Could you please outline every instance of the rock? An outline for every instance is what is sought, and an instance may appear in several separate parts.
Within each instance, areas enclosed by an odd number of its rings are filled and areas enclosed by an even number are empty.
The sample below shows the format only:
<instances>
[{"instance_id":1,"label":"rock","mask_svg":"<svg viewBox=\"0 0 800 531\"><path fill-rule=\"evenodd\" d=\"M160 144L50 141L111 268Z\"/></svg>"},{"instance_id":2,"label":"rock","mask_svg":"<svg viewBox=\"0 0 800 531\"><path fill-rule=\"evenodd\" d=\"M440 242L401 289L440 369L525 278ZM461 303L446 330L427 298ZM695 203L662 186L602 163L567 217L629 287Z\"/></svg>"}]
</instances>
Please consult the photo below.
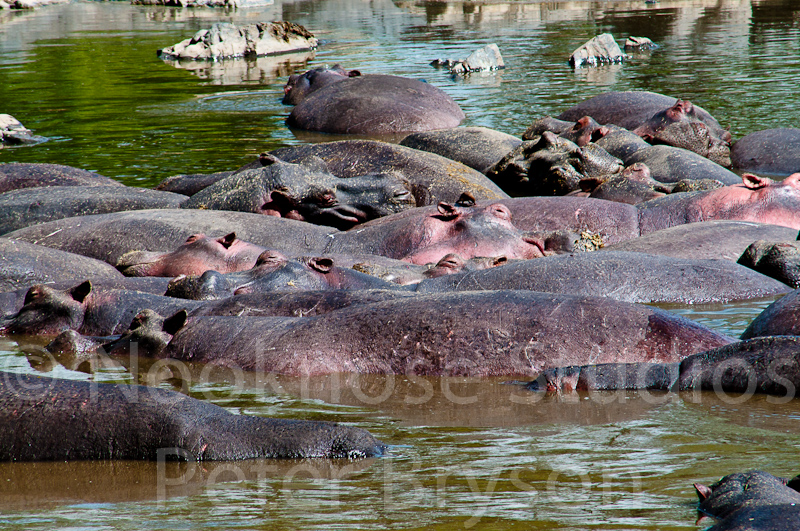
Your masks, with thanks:
<instances>
[{"instance_id":1,"label":"rock","mask_svg":"<svg viewBox=\"0 0 800 531\"><path fill-rule=\"evenodd\" d=\"M218 60L228 58L262 56L294 51L312 49L317 46L317 39L302 26L289 22L279 22L251 24L242 26L227 23L214 23L210 29L200 30L191 38L158 51L159 58L167 59Z\"/></svg>"},{"instance_id":2,"label":"rock","mask_svg":"<svg viewBox=\"0 0 800 531\"><path fill-rule=\"evenodd\" d=\"M656 44L650 39L646 37L641 37L629 36L624 45L625 50L632 51L639 51L652 50L658 48L658 45Z\"/></svg>"},{"instance_id":3,"label":"rock","mask_svg":"<svg viewBox=\"0 0 800 531\"><path fill-rule=\"evenodd\" d=\"M248 7L268 5L272 4L273 0L132 0L130 4L137 5L160 5L174 7L218 7L231 8Z\"/></svg>"},{"instance_id":4,"label":"rock","mask_svg":"<svg viewBox=\"0 0 800 531\"><path fill-rule=\"evenodd\" d=\"M48 139L41 136L33 135L31 131L23 126L16 118L8 114L0 114L0 146L5 145L34 144L46 141Z\"/></svg>"},{"instance_id":5,"label":"rock","mask_svg":"<svg viewBox=\"0 0 800 531\"><path fill-rule=\"evenodd\" d=\"M448 68L451 73L456 74L466 74L472 72L497 70L505 67L501 54L497 45L493 43L475 51L462 61L444 60L437 60L430 63L434 66Z\"/></svg>"},{"instance_id":6,"label":"rock","mask_svg":"<svg viewBox=\"0 0 800 531\"><path fill-rule=\"evenodd\" d=\"M588 41L583 45L574 51L569 60L570 64L576 68L586 66L595 66L606 63L622 63L626 57L616 42L611 34L606 33L597 36Z\"/></svg>"}]
</instances>

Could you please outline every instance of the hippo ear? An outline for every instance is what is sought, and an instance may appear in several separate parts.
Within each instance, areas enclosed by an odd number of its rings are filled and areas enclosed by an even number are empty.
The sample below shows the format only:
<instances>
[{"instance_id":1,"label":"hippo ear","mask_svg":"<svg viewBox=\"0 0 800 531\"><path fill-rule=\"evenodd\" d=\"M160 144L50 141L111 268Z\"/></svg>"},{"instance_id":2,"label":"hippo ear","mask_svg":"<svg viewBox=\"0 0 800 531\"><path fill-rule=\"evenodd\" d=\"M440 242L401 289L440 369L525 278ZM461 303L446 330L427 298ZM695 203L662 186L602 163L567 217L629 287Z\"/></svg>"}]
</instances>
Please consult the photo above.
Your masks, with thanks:
<instances>
[{"instance_id":1,"label":"hippo ear","mask_svg":"<svg viewBox=\"0 0 800 531\"><path fill-rule=\"evenodd\" d=\"M459 269L463 268L464 264L464 260L460 255L453 253L449 253L437 262L436 266L449 269Z\"/></svg>"},{"instance_id":2,"label":"hippo ear","mask_svg":"<svg viewBox=\"0 0 800 531\"><path fill-rule=\"evenodd\" d=\"M288 193L282 190L272 190L269 194L267 201L261 206L260 210L262 214L280 217L286 217L296 210L294 202L289 196Z\"/></svg>"},{"instance_id":3,"label":"hippo ear","mask_svg":"<svg viewBox=\"0 0 800 531\"><path fill-rule=\"evenodd\" d=\"M182 309L166 319L164 321L162 328L163 331L173 336L184 326L188 318L188 314L186 310Z\"/></svg>"},{"instance_id":4,"label":"hippo ear","mask_svg":"<svg viewBox=\"0 0 800 531\"><path fill-rule=\"evenodd\" d=\"M271 165L280 162L278 158L271 154L267 153L261 153L258 159L262 167L270 166Z\"/></svg>"},{"instance_id":5,"label":"hippo ear","mask_svg":"<svg viewBox=\"0 0 800 531\"><path fill-rule=\"evenodd\" d=\"M316 257L309 259L308 264L311 268L319 272L324 273L328 273L333 268L334 264L333 260L331 258L321 257Z\"/></svg>"},{"instance_id":6,"label":"hippo ear","mask_svg":"<svg viewBox=\"0 0 800 531\"><path fill-rule=\"evenodd\" d=\"M465 207L471 207L475 206L476 201L474 195L469 192L463 192L459 197L454 206Z\"/></svg>"},{"instance_id":7,"label":"hippo ear","mask_svg":"<svg viewBox=\"0 0 800 531\"><path fill-rule=\"evenodd\" d=\"M501 256L494 257L490 259L489 263L489 267L497 267L505 264L508 263L508 258L505 256L501 255Z\"/></svg>"},{"instance_id":8,"label":"hippo ear","mask_svg":"<svg viewBox=\"0 0 800 531\"><path fill-rule=\"evenodd\" d=\"M273 250L264 250L258 257L256 261L255 267L266 265L278 265L286 262L287 258L281 253L277 251Z\"/></svg>"},{"instance_id":9,"label":"hippo ear","mask_svg":"<svg viewBox=\"0 0 800 531\"><path fill-rule=\"evenodd\" d=\"M712 489L709 487L698 483L692 484L696 490L698 497L701 502L707 499L712 493Z\"/></svg>"},{"instance_id":10,"label":"hippo ear","mask_svg":"<svg viewBox=\"0 0 800 531\"><path fill-rule=\"evenodd\" d=\"M604 182L602 179L595 177L590 177L579 180L579 184L580 190L584 192L591 192L593 191Z\"/></svg>"},{"instance_id":11,"label":"hippo ear","mask_svg":"<svg viewBox=\"0 0 800 531\"><path fill-rule=\"evenodd\" d=\"M362 75L360 71L358 70L352 70L348 72L348 77L358 77Z\"/></svg>"},{"instance_id":12,"label":"hippo ear","mask_svg":"<svg viewBox=\"0 0 800 531\"><path fill-rule=\"evenodd\" d=\"M231 232L218 240L221 245L227 249L235 242L236 238L236 234L235 232Z\"/></svg>"},{"instance_id":13,"label":"hippo ear","mask_svg":"<svg viewBox=\"0 0 800 531\"><path fill-rule=\"evenodd\" d=\"M770 179L765 177L761 177L753 174L746 173L742 175L743 185L751 190L755 190L767 187L774 182Z\"/></svg>"},{"instance_id":14,"label":"hippo ear","mask_svg":"<svg viewBox=\"0 0 800 531\"><path fill-rule=\"evenodd\" d=\"M45 297L47 292L47 287L43 285L33 285L27 292L24 299L23 305L27 305L37 300L41 299Z\"/></svg>"},{"instance_id":15,"label":"hippo ear","mask_svg":"<svg viewBox=\"0 0 800 531\"><path fill-rule=\"evenodd\" d=\"M188 237L185 242L186 244L191 243L198 240L203 238L205 235L201 233L196 233L198 234L193 234Z\"/></svg>"},{"instance_id":16,"label":"hippo ear","mask_svg":"<svg viewBox=\"0 0 800 531\"><path fill-rule=\"evenodd\" d=\"M86 298L92 291L92 286L91 281L87 280L77 286L73 287L70 291L70 294L74 300L82 304Z\"/></svg>"}]
</instances>

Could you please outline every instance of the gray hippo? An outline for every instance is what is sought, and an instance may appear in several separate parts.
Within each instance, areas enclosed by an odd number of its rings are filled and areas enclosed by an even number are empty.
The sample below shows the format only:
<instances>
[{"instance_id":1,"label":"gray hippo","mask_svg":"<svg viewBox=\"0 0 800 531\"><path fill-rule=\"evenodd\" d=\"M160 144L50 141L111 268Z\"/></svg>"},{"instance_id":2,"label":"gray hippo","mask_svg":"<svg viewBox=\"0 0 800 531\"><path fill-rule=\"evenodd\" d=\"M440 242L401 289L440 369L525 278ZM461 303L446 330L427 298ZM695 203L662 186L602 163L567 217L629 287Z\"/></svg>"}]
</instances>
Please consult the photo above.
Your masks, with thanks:
<instances>
[{"instance_id":1,"label":"gray hippo","mask_svg":"<svg viewBox=\"0 0 800 531\"><path fill-rule=\"evenodd\" d=\"M181 276L172 280L167 288L166 296L197 300L212 300L228 297L234 294L318 290L402 289L399 285L392 283L353 269L337 267L331 258L323 257L310 257L295 259L289 259L273 251L265 251L259 258L254 267L248 270L223 274L210 270L199 275Z\"/></svg>"},{"instance_id":2,"label":"gray hippo","mask_svg":"<svg viewBox=\"0 0 800 531\"><path fill-rule=\"evenodd\" d=\"M731 343L732 339L672 313L650 307L614 301L604 297L581 297L525 291L506 290L422 295L353 306L312 317L195 317L175 333L162 355L174 359L292 375L310 375L340 372L464 376L535 375L547 367L597 362L675 362L688 355Z\"/></svg>"},{"instance_id":3,"label":"gray hippo","mask_svg":"<svg viewBox=\"0 0 800 531\"><path fill-rule=\"evenodd\" d=\"M761 312L750 324L741 335L742 340L757 337L779 335L800 335L800 290L796 289L773 303Z\"/></svg>"},{"instance_id":4,"label":"gray hippo","mask_svg":"<svg viewBox=\"0 0 800 531\"><path fill-rule=\"evenodd\" d=\"M316 224L332 226L342 230L348 229L359 223L401 211L416 206L409 183L400 176L392 173L379 173L342 179L330 173L324 161L316 157L307 158L297 164L282 161L272 155L264 155L259 160L260 167L237 172L209 186L193 195L182 204L182 208L190 208L243 211L304 221Z\"/></svg>"},{"instance_id":5,"label":"gray hippo","mask_svg":"<svg viewBox=\"0 0 800 531\"><path fill-rule=\"evenodd\" d=\"M443 91L425 82L398 76L371 74L345 78L312 91L298 102L286 120L287 126L304 130L340 134L387 134L403 132L416 132L457 127L466 116L455 101Z\"/></svg>"},{"instance_id":6,"label":"gray hippo","mask_svg":"<svg viewBox=\"0 0 800 531\"><path fill-rule=\"evenodd\" d=\"M17 313L3 318L0 322L0 334L50 335L55 336L68 329L72 329L89 336L106 336L119 333L128 328L135 315L145 309L152 309L163 314L171 314L182 309L192 309L202 304L198 302L130 290L120 290L112 289L95 293L91 281L87 280L65 290L59 290L41 284L31 287L26 294L23 305Z\"/></svg>"},{"instance_id":7,"label":"gray hippo","mask_svg":"<svg viewBox=\"0 0 800 531\"><path fill-rule=\"evenodd\" d=\"M67 380L3 372L0 380L0 461L84 460L97 459L133 459L228 460L262 458L362 458L382 455L386 447L365 430L327 422L274 419L233 414L218 406L197 400L177 392L149 387Z\"/></svg>"},{"instance_id":8,"label":"gray hippo","mask_svg":"<svg viewBox=\"0 0 800 531\"><path fill-rule=\"evenodd\" d=\"M0 235L20 228L57 219L86 215L145 209L170 208L179 208L186 199L185 196L168 192L123 186L96 185L92 186L55 186L28 188L10 191L0 194Z\"/></svg>"},{"instance_id":9,"label":"gray hippo","mask_svg":"<svg viewBox=\"0 0 800 531\"><path fill-rule=\"evenodd\" d=\"M756 298L788 293L792 289L781 282L728 260L695 260L628 252L606 251L549 256L535 260L516 261L494 268L451 275L423 281L416 286L418 293L503 289L517 289L588 296L605 296L619 301L641 303L677 303L696 304ZM639 272L632 276L631 271Z\"/></svg>"},{"instance_id":10,"label":"gray hippo","mask_svg":"<svg viewBox=\"0 0 800 531\"><path fill-rule=\"evenodd\" d=\"M757 240L784 241L795 241L798 236L798 230L770 224L731 220L703 221L679 225L651 232L645 235L605 246L600 251L630 251L681 258L700 259L722 259L738 261L751 244Z\"/></svg>"},{"instance_id":11,"label":"gray hippo","mask_svg":"<svg viewBox=\"0 0 800 531\"><path fill-rule=\"evenodd\" d=\"M65 165L36 163L6 163L0 165L0 193L23 188L58 186L125 186L110 178L84 170Z\"/></svg>"},{"instance_id":12,"label":"gray hippo","mask_svg":"<svg viewBox=\"0 0 800 531\"><path fill-rule=\"evenodd\" d=\"M742 184L722 187L713 190L675 194L641 203L635 206L639 209L640 232L644 234L677 225L701 221L722 220L731 220L750 221L778 225L800 230L800 173L789 176L782 181L774 181L768 178L749 174L742 175Z\"/></svg>"},{"instance_id":13,"label":"gray hippo","mask_svg":"<svg viewBox=\"0 0 800 531\"><path fill-rule=\"evenodd\" d=\"M741 256L737 262L778 280L794 288L800 288L800 241L779 241L757 240L750 245Z\"/></svg>"},{"instance_id":14,"label":"gray hippo","mask_svg":"<svg viewBox=\"0 0 800 531\"><path fill-rule=\"evenodd\" d=\"M7 292L19 289L27 289L33 284L75 280L85 278L108 279L116 279L123 276L109 264L100 260L23 241L0 238L0 291Z\"/></svg>"},{"instance_id":15,"label":"gray hippo","mask_svg":"<svg viewBox=\"0 0 800 531\"><path fill-rule=\"evenodd\" d=\"M477 199L501 199L509 196L482 173L450 158L400 145L370 140L347 140L286 147L269 153L284 161L298 162L311 156L319 157L325 161L330 172L339 177L348 178L389 171L405 178L411 185L417 206L435 205L440 202L455 203L463 193L468 193Z\"/></svg>"},{"instance_id":16,"label":"gray hippo","mask_svg":"<svg viewBox=\"0 0 800 531\"><path fill-rule=\"evenodd\" d=\"M800 383L800 336L768 336L744 340L693 354L680 361L664 363L620 363L562 366L545 370L533 381L526 384L528 389L552 392L594 390L625 390L644 389L666 391L711 391L727 393L766 394L795 399Z\"/></svg>"},{"instance_id":17,"label":"gray hippo","mask_svg":"<svg viewBox=\"0 0 800 531\"><path fill-rule=\"evenodd\" d=\"M780 478L759 470L754 470L746 472L729 474L709 486L694 483L699 500L698 511L720 521L708 531L790 531L800 528L800 484L800 477Z\"/></svg>"},{"instance_id":18,"label":"gray hippo","mask_svg":"<svg viewBox=\"0 0 800 531\"><path fill-rule=\"evenodd\" d=\"M672 183L684 180L716 179L727 185L739 183L740 179L738 175L715 162L691 151L679 147L663 145L655 145L640 149L629 155L623 160L627 166L638 162L646 164L650 169L652 177L661 182Z\"/></svg>"},{"instance_id":19,"label":"gray hippo","mask_svg":"<svg viewBox=\"0 0 800 531\"><path fill-rule=\"evenodd\" d=\"M800 171L800 128L776 128L753 132L736 141L733 146L731 152L732 165L735 169L762 174L782 176L789 175Z\"/></svg>"},{"instance_id":20,"label":"gray hippo","mask_svg":"<svg viewBox=\"0 0 800 531\"><path fill-rule=\"evenodd\" d=\"M266 249L262 247L237 239L235 231L219 238L214 238L201 234L194 234L188 237L186 242L171 252L132 251L123 255L115 265L125 276L154 276L175 277L181 275L198 275L210 270L225 273L250 269L255 265L258 258Z\"/></svg>"},{"instance_id":21,"label":"gray hippo","mask_svg":"<svg viewBox=\"0 0 800 531\"><path fill-rule=\"evenodd\" d=\"M434 153L462 163L478 171L483 172L502 158L509 152L521 144L521 140L511 135L483 127L459 127L455 128L415 133L410 134L401 140L400 145L423 151Z\"/></svg>"}]
</instances>

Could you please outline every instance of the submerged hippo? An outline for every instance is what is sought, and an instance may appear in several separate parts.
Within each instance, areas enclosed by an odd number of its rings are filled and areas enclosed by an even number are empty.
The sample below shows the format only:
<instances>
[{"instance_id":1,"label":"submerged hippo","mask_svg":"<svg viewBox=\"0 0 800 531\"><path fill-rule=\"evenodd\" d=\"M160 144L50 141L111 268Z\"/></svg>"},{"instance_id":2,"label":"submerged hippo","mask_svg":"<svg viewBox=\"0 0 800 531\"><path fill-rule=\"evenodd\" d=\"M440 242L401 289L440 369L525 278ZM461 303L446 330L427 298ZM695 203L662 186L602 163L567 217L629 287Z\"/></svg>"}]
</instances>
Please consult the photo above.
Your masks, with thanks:
<instances>
[{"instance_id":1,"label":"submerged hippo","mask_svg":"<svg viewBox=\"0 0 800 531\"><path fill-rule=\"evenodd\" d=\"M2 372L0 378L0 461L84 460L95 459L132 459L229 460L263 458L359 458L382 455L386 447L365 430L329 422L274 419L233 414L218 406L197 400L180 393L158 388L68 380Z\"/></svg>"},{"instance_id":2,"label":"submerged hippo","mask_svg":"<svg viewBox=\"0 0 800 531\"><path fill-rule=\"evenodd\" d=\"M774 302L760 313L743 332L741 339L747 339L758 337L780 335L800 335L800 290L795 290Z\"/></svg>"},{"instance_id":3,"label":"submerged hippo","mask_svg":"<svg viewBox=\"0 0 800 531\"><path fill-rule=\"evenodd\" d=\"M681 361L665 363L618 363L564 366L548 369L542 372L537 379L527 384L528 389L552 392L579 390L611 390L644 389L668 391L682 391L703 390L730 393L759 393L794 398L800 386L800 336L768 336L740 341L689 356Z\"/></svg>"},{"instance_id":4,"label":"submerged hippo","mask_svg":"<svg viewBox=\"0 0 800 531\"><path fill-rule=\"evenodd\" d=\"M291 74L284 88L284 96L281 103L288 105L296 105L313 92L330 84L341 81L350 77L357 77L361 75L360 71L356 70L351 70L347 71L338 64L331 67L325 66L311 69L301 74Z\"/></svg>"},{"instance_id":5,"label":"submerged hippo","mask_svg":"<svg viewBox=\"0 0 800 531\"><path fill-rule=\"evenodd\" d=\"M303 130L343 134L386 134L404 132L416 132L457 127L466 116L455 101L443 91L425 82L397 76L372 74L346 78L326 85L312 92L299 101L286 120L287 125Z\"/></svg>"},{"instance_id":6,"label":"submerged hippo","mask_svg":"<svg viewBox=\"0 0 800 531\"><path fill-rule=\"evenodd\" d=\"M776 181L751 174L743 174L742 184L722 187L713 190L675 194L638 204L641 235L680 224L714 220L736 220L772 224L800 230L800 173L796 173L781 181Z\"/></svg>"},{"instance_id":7,"label":"submerged hippo","mask_svg":"<svg viewBox=\"0 0 800 531\"><path fill-rule=\"evenodd\" d=\"M753 470L747 472L730 474L711 485L694 484L699 500L698 511L721 521L711 528L711 531L790 531L800 528L800 477L780 478L759 470Z\"/></svg>"},{"instance_id":8,"label":"submerged hippo","mask_svg":"<svg viewBox=\"0 0 800 531\"><path fill-rule=\"evenodd\" d=\"M296 164L282 161L271 155L264 155L259 161L261 167L240 171L211 185L195 194L183 204L182 208L190 208L243 211L299 220L346 230L361 222L398 212L416 206L409 183L400 176L392 173L379 173L342 179L330 173L324 161L315 157L303 160Z\"/></svg>"},{"instance_id":9,"label":"submerged hippo","mask_svg":"<svg viewBox=\"0 0 800 531\"><path fill-rule=\"evenodd\" d=\"M6 163L0 165L0 193L24 188L58 186L125 186L120 183L104 176L84 170L65 165L36 163Z\"/></svg>"}]
</instances>

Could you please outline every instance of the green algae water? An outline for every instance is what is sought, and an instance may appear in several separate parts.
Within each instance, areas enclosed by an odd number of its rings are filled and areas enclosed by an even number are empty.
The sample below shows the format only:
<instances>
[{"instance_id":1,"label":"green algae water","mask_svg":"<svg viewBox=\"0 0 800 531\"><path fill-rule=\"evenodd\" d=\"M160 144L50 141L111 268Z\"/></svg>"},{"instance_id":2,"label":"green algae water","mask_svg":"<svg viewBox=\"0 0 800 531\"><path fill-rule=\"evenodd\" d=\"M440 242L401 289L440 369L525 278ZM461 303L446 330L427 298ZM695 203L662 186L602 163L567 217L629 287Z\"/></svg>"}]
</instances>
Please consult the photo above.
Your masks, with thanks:
<instances>
[{"instance_id":1,"label":"green algae water","mask_svg":"<svg viewBox=\"0 0 800 531\"><path fill-rule=\"evenodd\" d=\"M0 108L49 141L37 146L0 149L0 162L41 162L65 164L98 172L132 186L151 187L170 175L235 169L265 150L327 138L292 133L283 123L290 109L279 102L288 75L326 64L424 79L451 94L468 114L464 125L485 126L519 136L536 117L558 114L583 99L608 90L650 90L688 99L710 111L737 138L760 129L797 126L800 100L795 79L800 68L800 5L792 1L708 0L517 2L492 1L446 2L332 0L276 2L246 11L132 6L122 2L77 2L24 11L0 11ZM698 530L713 522L697 520L693 482L709 483L728 473L755 468L786 476L796 474L800 443L800 400L712 394L596 393L551 396L529 393L503 379L426 378L344 375L302 379L224 372L208 367L116 359L78 360L47 355L42 344L0 338L0 369L121 383L142 383L183 391L241 414L346 422L368 429L391 446L387 457L369 460L248 461L235 463L66 462L46 463L0 463L0 529L148 530L215 529L431 529ZM321 38L316 52L253 60L173 64L158 59L156 52L218 22L250 23L281 19L302 24ZM620 42L629 35L648 36L661 46L655 52L633 55L626 64L574 71L567 64L568 55L590 37L608 31ZM770 301L760 300L708 306L669 306L670 310L736 337ZM428 65L435 58L460 59L489 42L498 44L508 68L458 79Z\"/></svg>"}]
</instances>

